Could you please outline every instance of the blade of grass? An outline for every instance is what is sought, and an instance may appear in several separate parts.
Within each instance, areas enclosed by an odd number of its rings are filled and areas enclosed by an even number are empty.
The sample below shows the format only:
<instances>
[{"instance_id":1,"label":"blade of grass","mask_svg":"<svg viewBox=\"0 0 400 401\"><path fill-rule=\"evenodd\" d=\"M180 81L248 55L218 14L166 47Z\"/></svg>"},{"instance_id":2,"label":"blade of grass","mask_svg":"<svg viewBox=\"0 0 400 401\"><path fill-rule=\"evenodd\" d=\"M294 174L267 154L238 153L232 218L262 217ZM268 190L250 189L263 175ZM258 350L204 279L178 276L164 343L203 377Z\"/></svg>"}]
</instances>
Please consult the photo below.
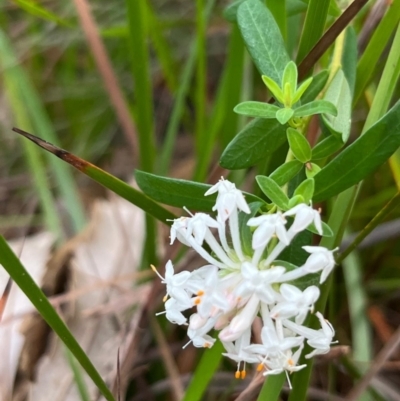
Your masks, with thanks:
<instances>
[{"instance_id":1,"label":"blade of grass","mask_svg":"<svg viewBox=\"0 0 400 401\"><path fill-rule=\"evenodd\" d=\"M126 0L127 16L129 32L128 42L131 50L130 54L132 75L135 86L136 108L136 118L139 136L140 158L140 167L145 171L152 172L155 158L155 144L153 120L154 118L152 88L149 67L149 55L147 45L147 27L145 1L136 1Z\"/></svg>"},{"instance_id":2,"label":"blade of grass","mask_svg":"<svg viewBox=\"0 0 400 401\"><path fill-rule=\"evenodd\" d=\"M80 346L63 321L50 303L41 289L37 285L11 249L3 237L0 235L0 263L8 273L15 283L24 293L32 303L43 318L59 337L81 365L96 385L99 390L108 401L115 401L113 396L98 372L84 351Z\"/></svg>"},{"instance_id":3,"label":"blade of grass","mask_svg":"<svg viewBox=\"0 0 400 401\"><path fill-rule=\"evenodd\" d=\"M166 132L165 139L161 152L160 161L157 170L158 174L165 175L168 171L178 131L179 125L183 112L185 99L190 87L190 83L196 64L197 51L196 42L196 38L191 45L189 54L180 79L180 83L176 94L176 98L168 124ZM207 20L209 19L215 0L208 0L205 11Z\"/></svg>"},{"instance_id":4,"label":"blade of grass","mask_svg":"<svg viewBox=\"0 0 400 401\"><path fill-rule=\"evenodd\" d=\"M167 225L171 225L171 220L175 219L176 216L134 188L110 174L90 163L37 137L17 128L13 128L14 131L30 140L47 151L68 163L97 182L128 201L137 206L150 215Z\"/></svg>"},{"instance_id":5,"label":"blade of grass","mask_svg":"<svg viewBox=\"0 0 400 401\"><path fill-rule=\"evenodd\" d=\"M284 383L285 383L286 377L284 373L268 377L261 390L257 399L257 401L278 401L280 396L281 391Z\"/></svg>"},{"instance_id":6,"label":"blade of grass","mask_svg":"<svg viewBox=\"0 0 400 401\"><path fill-rule=\"evenodd\" d=\"M266 4L274 17L275 20L281 32L283 38L286 44L287 36L287 25L286 18L287 20L286 6L286 0L266 0Z\"/></svg>"},{"instance_id":7,"label":"blade of grass","mask_svg":"<svg viewBox=\"0 0 400 401\"><path fill-rule=\"evenodd\" d=\"M44 107L38 94L28 78L22 67L18 65L18 61L15 56L6 36L4 32L0 29L0 63L3 69L3 75L16 82L15 87L21 88L20 95L23 104L22 106L28 113L29 119L34 129L42 133L45 139L57 145L59 142ZM54 158L49 158L49 164L57 182L64 204L71 218L74 230L79 231L85 226L85 216L82 203L81 203L77 187L73 179L72 175L65 166Z\"/></svg>"},{"instance_id":8,"label":"blade of grass","mask_svg":"<svg viewBox=\"0 0 400 401\"><path fill-rule=\"evenodd\" d=\"M36 17L38 17L47 21L53 22L61 26L72 28L74 25L72 22L64 20L44 7L40 5L33 1L25 0L13 0L19 7L28 13Z\"/></svg>"},{"instance_id":9,"label":"blade of grass","mask_svg":"<svg viewBox=\"0 0 400 401\"><path fill-rule=\"evenodd\" d=\"M224 349L221 342L217 341L211 349L207 349L204 351L191 380L186 390L184 397L181 401L199 401L203 399L203 396L220 363Z\"/></svg>"},{"instance_id":10,"label":"blade of grass","mask_svg":"<svg viewBox=\"0 0 400 401\"><path fill-rule=\"evenodd\" d=\"M367 298L364 289L361 261L357 252L353 251L343 262L343 272L347 295L352 337L352 356L354 361L363 365L368 365L372 358L372 342L371 329L366 312L367 304ZM361 401L369 401L373 399L370 394L365 393L358 399ZM361 373L367 370L360 365Z\"/></svg>"},{"instance_id":11,"label":"blade of grass","mask_svg":"<svg viewBox=\"0 0 400 401\"><path fill-rule=\"evenodd\" d=\"M196 36L197 40L196 43L197 51L195 100L195 140L197 156L197 161L201 158L203 143L203 139L205 135L206 111L206 30L206 16L204 11L205 7L204 0L196 0Z\"/></svg>"},{"instance_id":12,"label":"blade of grass","mask_svg":"<svg viewBox=\"0 0 400 401\"><path fill-rule=\"evenodd\" d=\"M233 84L241 81L243 73L244 51L244 47L240 32L236 24L232 29L230 40L228 47L228 54L227 59L217 93L209 126L207 128L207 135L203 140L204 142L201 155L198 160L193 180L203 182L207 174L207 170L215 147L215 142L218 135L222 129L226 132L235 130L237 123L237 116L233 111L234 106L238 103L240 99L241 85Z\"/></svg>"},{"instance_id":13,"label":"blade of grass","mask_svg":"<svg viewBox=\"0 0 400 401\"><path fill-rule=\"evenodd\" d=\"M144 2L146 10L148 25L149 23L149 33L151 37L154 47L156 54L157 52L158 59L163 70L167 85L172 93L176 91L178 87L178 83L176 71L176 66L172 56L173 53L168 43L165 39L162 31L160 23L152 7L148 1Z\"/></svg>"},{"instance_id":14,"label":"blade of grass","mask_svg":"<svg viewBox=\"0 0 400 401\"><path fill-rule=\"evenodd\" d=\"M72 354L68 349L65 349L65 354L71 369L72 370L75 381L81 401L90 401L90 397L80 368L77 363L76 360Z\"/></svg>"},{"instance_id":15,"label":"blade of grass","mask_svg":"<svg viewBox=\"0 0 400 401\"><path fill-rule=\"evenodd\" d=\"M378 26L375 30L365 50L358 63L357 68L356 82L354 94L353 105L357 103L371 78L377 64L390 38L400 19L400 0L394 0L388 8L384 16Z\"/></svg>"},{"instance_id":16,"label":"blade of grass","mask_svg":"<svg viewBox=\"0 0 400 401\"><path fill-rule=\"evenodd\" d=\"M48 176L43 162L37 148L32 144L24 141L23 145L25 150L26 160L33 178L35 189L39 197L44 216L44 221L47 229L53 233L58 240L62 240L64 235L60 218L56 208L56 203L49 186ZM18 83L12 76L12 74L8 73L4 75L4 81L9 100L14 116L16 123L29 128L30 122L24 106L21 101L22 97Z\"/></svg>"},{"instance_id":17,"label":"blade of grass","mask_svg":"<svg viewBox=\"0 0 400 401\"><path fill-rule=\"evenodd\" d=\"M301 61L306 55L313 47L321 37L324 30L329 8L330 0L309 0L308 6L305 20L300 40L299 48L297 56L297 62Z\"/></svg>"},{"instance_id":18,"label":"blade of grass","mask_svg":"<svg viewBox=\"0 0 400 401\"><path fill-rule=\"evenodd\" d=\"M350 5L332 25L310 51L300 63L298 66L298 72L299 80L301 81L316 63L329 48L344 29L348 26L351 21L361 10L368 1L369 0L354 0Z\"/></svg>"}]
</instances>

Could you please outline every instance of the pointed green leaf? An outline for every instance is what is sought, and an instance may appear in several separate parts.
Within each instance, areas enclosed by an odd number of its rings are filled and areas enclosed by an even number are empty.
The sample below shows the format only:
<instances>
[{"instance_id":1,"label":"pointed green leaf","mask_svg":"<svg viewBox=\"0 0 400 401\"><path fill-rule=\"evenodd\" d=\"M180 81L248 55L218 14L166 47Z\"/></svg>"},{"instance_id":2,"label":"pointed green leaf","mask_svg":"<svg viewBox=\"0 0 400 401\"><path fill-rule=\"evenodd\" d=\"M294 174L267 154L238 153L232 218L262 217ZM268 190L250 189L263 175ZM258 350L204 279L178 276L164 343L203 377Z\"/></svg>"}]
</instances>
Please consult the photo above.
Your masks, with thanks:
<instances>
[{"instance_id":1,"label":"pointed green leaf","mask_svg":"<svg viewBox=\"0 0 400 401\"><path fill-rule=\"evenodd\" d=\"M325 115L323 117L324 121L331 132L341 138L345 144L350 134L351 122L351 111L352 99L349 85L341 68L339 69L335 75L326 92L324 99L335 105L337 109L337 116Z\"/></svg>"},{"instance_id":2,"label":"pointed green leaf","mask_svg":"<svg viewBox=\"0 0 400 401\"><path fill-rule=\"evenodd\" d=\"M267 103L260 102L254 101L246 101L248 102L243 102L237 105L234 109L236 113L252 117L269 118L275 118L276 113L279 109L278 106Z\"/></svg>"},{"instance_id":3,"label":"pointed green leaf","mask_svg":"<svg viewBox=\"0 0 400 401\"><path fill-rule=\"evenodd\" d=\"M313 77L313 79L311 83L305 91L303 95L302 94L301 99L303 103L307 103L315 99L323 89L324 88L329 77L329 73L328 70L323 70ZM302 84L301 84L298 90L299 91L302 86L306 81ZM297 92L295 96L296 98L297 96Z\"/></svg>"},{"instance_id":4,"label":"pointed green leaf","mask_svg":"<svg viewBox=\"0 0 400 401\"><path fill-rule=\"evenodd\" d=\"M305 82L303 82L295 92L292 99L292 104L294 104L298 102L302 96L306 91L309 87L313 81L313 77L308 78Z\"/></svg>"},{"instance_id":5,"label":"pointed green leaf","mask_svg":"<svg viewBox=\"0 0 400 401\"><path fill-rule=\"evenodd\" d=\"M315 186L314 201L319 202L334 196L352 186L358 183L370 174L386 161L400 146L400 102L397 102L395 106L360 137L344 150L315 176Z\"/></svg>"},{"instance_id":6,"label":"pointed green leaf","mask_svg":"<svg viewBox=\"0 0 400 401\"><path fill-rule=\"evenodd\" d=\"M287 196L284 192L274 180L268 177L259 175L260 176L256 176L256 180L260 188L265 195L279 208L283 210L287 210L288 208L289 200Z\"/></svg>"},{"instance_id":7,"label":"pointed green leaf","mask_svg":"<svg viewBox=\"0 0 400 401\"><path fill-rule=\"evenodd\" d=\"M297 160L292 160L285 163L276 169L269 177L275 181L279 186L283 186L298 174L298 173L302 168L304 164Z\"/></svg>"},{"instance_id":8,"label":"pointed green leaf","mask_svg":"<svg viewBox=\"0 0 400 401\"><path fill-rule=\"evenodd\" d=\"M135 170L135 177L140 188L146 195L153 199L165 204L181 208L186 207L192 210L210 212L215 204L217 194L213 194L209 196L203 196L211 186L206 184L186 180L169 178L148 173L140 170ZM247 202L260 202L266 204L263 200L254 195L243 192Z\"/></svg>"},{"instance_id":9,"label":"pointed green leaf","mask_svg":"<svg viewBox=\"0 0 400 401\"><path fill-rule=\"evenodd\" d=\"M279 29L272 15L266 6L259 0L247 0L239 6L237 17L238 24L247 48L260 73L268 76L277 82L281 82L282 75L286 65L290 60L288 55Z\"/></svg>"},{"instance_id":10,"label":"pointed green leaf","mask_svg":"<svg viewBox=\"0 0 400 401\"><path fill-rule=\"evenodd\" d=\"M295 189L294 196L299 195L303 197L304 198L304 202L308 204L311 200L313 196L314 192L314 180L313 178L309 178L305 180Z\"/></svg>"},{"instance_id":11,"label":"pointed green leaf","mask_svg":"<svg viewBox=\"0 0 400 401\"><path fill-rule=\"evenodd\" d=\"M307 140L301 133L296 130L292 128L287 128L287 136L289 143L290 148L294 155L299 161L303 163L307 163L311 158L311 148Z\"/></svg>"},{"instance_id":12,"label":"pointed green leaf","mask_svg":"<svg viewBox=\"0 0 400 401\"><path fill-rule=\"evenodd\" d=\"M284 102L284 95L281 88L279 86L273 79L265 75L262 75L262 79L264 83L270 91L275 98L277 100L281 103L283 104Z\"/></svg>"},{"instance_id":13,"label":"pointed green leaf","mask_svg":"<svg viewBox=\"0 0 400 401\"><path fill-rule=\"evenodd\" d=\"M294 110L294 117L300 117L313 115L318 114L326 113L335 116L337 115L337 110L335 106L331 102L324 100L315 100L311 102L303 105L299 107Z\"/></svg>"},{"instance_id":14,"label":"pointed green leaf","mask_svg":"<svg viewBox=\"0 0 400 401\"><path fill-rule=\"evenodd\" d=\"M296 64L292 61L290 61L286 66L283 73L282 82L282 87L283 89L287 83L290 90L290 97L292 98L297 88L297 81L298 77L297 68Z\"/></svg>"},{"instance_id":15,"label":"pointed green leaf","mask_svg":"<svg viewBox=\"0 0 400 401\"><path fill-rule=\"evenodd\" d=\"M334 136L330 135L317 144L312 150L312 160L319 160L328 157L334 153L338 150L343 147L343 142Z\"/></svg>"},{"instance_id":16,"label":"pointed green leaf","mask_svg":"<svg viewBox=\"0 0 400 401\"><path fill-rule=\"evenodd\" d=\"M277 121L273 119L255 119L242 130L230 143L224 151L221 157L220 164L223 167L232 170L250 167L258 163L259 161L268 157L272 154L286 141L286 137L285 133L286 127L282 125Z\"/></svg>"},{"instance_id":17,"label":"pointed green leaf","mask_svg":"<svg viewBox=\"0 0 400 401\"><path fill-rule=\"evenodd\" d=\"M294 110L290 108L285 107L280 109L276 112L276 118L279 122L282 125L287 123L292 117L294 113Z\"/></svg>"},{"instance_id":18,"label":"pointed green leaf","mask_svg":"<svg viewBox=\"0 0 400 401\"><path fill-rule=\"evenodd\" d=\"M313 163L308 163L307 162L305 171L307 178L313 178L320 170L321 172L321 167Z\"/></svg>"}]
</instances>

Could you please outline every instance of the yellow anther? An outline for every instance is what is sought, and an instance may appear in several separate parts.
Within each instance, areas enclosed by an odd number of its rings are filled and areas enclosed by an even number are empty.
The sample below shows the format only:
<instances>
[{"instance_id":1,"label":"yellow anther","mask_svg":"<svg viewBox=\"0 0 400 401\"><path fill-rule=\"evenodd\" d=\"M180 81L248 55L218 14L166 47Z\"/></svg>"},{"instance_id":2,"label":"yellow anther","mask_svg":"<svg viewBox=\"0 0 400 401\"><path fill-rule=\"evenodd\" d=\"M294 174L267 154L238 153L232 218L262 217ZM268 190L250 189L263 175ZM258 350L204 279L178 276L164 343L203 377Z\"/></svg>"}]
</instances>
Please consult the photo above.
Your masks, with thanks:
<instances>
[{"instance_id":1,"label":"yellow anther","mask_svg":"<svg viewBox=\"0 0 400 401\"><path fill-rule=\"evenodd\" d=\"M240 377L241 375L241 379L245 379L246 375L246 371L244 370L242 371Z\"/></svg>"},{"instance_id":2,"label":"yellow anther","mask_svg":"<svg viewBox=\"0 0 400 401\"><path fill-rule=\"evenodd\" d=\"M201 298L195 298L194 303L195 305L199 305L201 302Z\"/></svg>"},{"instance_id":3,"label":"yellow anther","mask_svg":"<svg viewBox=\"0 0 400 401\"><path fill-rule=\"evenodd\" d=\"M262 371L264 366L263 365L261 362L260 365L259 363L256 370L259 372Z\"/></svg>"},{"instance_id":4,"label":"yellow anther","mask_svg":"<svg viewBox=\"0 0 400 401\"><path fill-rule=\"evenodd\" d=\"M240 379L241 375L240 371L239 370L235 372L235 379Z\"/></svg>"},{"instance_id":5,"label":"yellow anther","mask_svg":"<svg viewBox=\"0 0 400 401\"><path fill-rule=\"evenodd\" d=\"M288 363L290 366L294 366L295 364L293 360L291 358L290 360L289 358Z\"/></svg>"},{"instance_id":6,"label":"yellow anther","mask_svg":"<svg viewBox=\"0 0 400 401\"><path fill-rule=\"evenodd\" d=\"M197 293L197 296L201 296L204 295L204 291L203 290L199 290Z\"/></svg>"},{"instance_id":7,"label":"yellow anther","mask_svg":"<svg viewBox=\"0 0 400 401\"><path fill-rule=\"evenodd\" d=\"M165 303L168 299L168 294L166 294L163 298L163 302Z\"/></svg>"}]
</instances>

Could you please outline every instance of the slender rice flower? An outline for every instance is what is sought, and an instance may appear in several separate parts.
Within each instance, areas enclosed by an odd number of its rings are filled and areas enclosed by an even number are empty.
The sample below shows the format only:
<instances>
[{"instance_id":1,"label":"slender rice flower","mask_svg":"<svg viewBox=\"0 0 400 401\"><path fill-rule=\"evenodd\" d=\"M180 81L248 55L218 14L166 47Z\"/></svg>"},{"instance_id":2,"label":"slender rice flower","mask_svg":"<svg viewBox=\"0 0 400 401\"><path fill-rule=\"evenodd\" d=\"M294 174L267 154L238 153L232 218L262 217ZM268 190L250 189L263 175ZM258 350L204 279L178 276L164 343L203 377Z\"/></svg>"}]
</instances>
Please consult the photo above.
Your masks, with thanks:
<instances>
[{"instance_id":1,"label":"slender rice flower","mask_svg":"<svg viewBox=\"0 0 400 401\"><path fill-rule=\"evenodd\" d=\"M230 181L222 179L210 188L205 195L217 193L216 203L212 210L217 212L215 218L205 213L192 214L187 210L190 216L173 220L170 236L172 243L176 240L194 249L208 264L193 271L175 272L171 260L167 264L164 278L153 268L166 286L165 311L166 318L173 323L187 326L189 341L185 346L191 343L196 347L212 347L216 340L209 332L215 329L226 350L225 355L237 363L236 378L246 377L246 364L256 364L265 376L285 372L290 386L289 374L305 367L298 364L305 340L315 350L306 356L309 357L328 352L334 335L333 327L317 312L321 330L313 330L304 325L307 315L314 312L314 305L320 294L319 288L312 284L300 290L294 281L313 273L320 273L320 283L324 282L335 265L333 251L317 246L303 246L309 256L302 266L296 267L279 261L280 254L289 246L296 235L312 225L322 234L322 224L319 212L305 204L298 205L288 211L264 214L248 219L247 225L255 228L243 237L239 223L241 214L250 214L250 209L242 192ZM259 316L262 320L263 326L260 333L262 344L251 343L251 332L254 320Z\"/></svg>"}]
</instances>

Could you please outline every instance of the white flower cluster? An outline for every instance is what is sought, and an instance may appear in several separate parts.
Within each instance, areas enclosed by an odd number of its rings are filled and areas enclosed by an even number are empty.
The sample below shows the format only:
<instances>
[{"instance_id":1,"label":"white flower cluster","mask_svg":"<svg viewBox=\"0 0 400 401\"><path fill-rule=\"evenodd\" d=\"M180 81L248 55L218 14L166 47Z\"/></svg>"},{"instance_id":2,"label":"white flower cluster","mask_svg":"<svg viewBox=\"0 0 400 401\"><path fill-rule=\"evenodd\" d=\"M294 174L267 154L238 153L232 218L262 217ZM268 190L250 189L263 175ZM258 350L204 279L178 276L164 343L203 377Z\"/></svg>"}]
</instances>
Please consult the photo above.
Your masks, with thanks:
<instances>
[{"instance_id":1,"label":"white flower cluster","mask_svg":"<svg viewBox=\"0 0 400 401\"><path fill-rule=\"evenodd\" d=\"M335 265L333 251L317 246L303 246L304 250L310 254L304 265L289 271L275 262L280 254L291 242L294 237L313 223L318 232L322 235L322 225L319 213L306 204L300 204L284 213L267 214L248 219L248 226L255 227L252 238L253 255L249 256L243 252L239 229L238 212L251 213L241 191L231 182L222 179L206 192L205 196L218 192L217 200L213 210L218 211L216 220L204 213L176 219L171 228L171 244L177 239L197 252L209 263L193 272L185 271L175 274L171 260L166 265L165 279L159 275L166 286L165 313L168 320L179 325L188 325L189 342L198 347L211 347L216 340L208 334L212 329L219 330L219 338L227 351L225 355L238 363L236 378L245 378L245 363L258 363L258 370L263 370L265 375L295 372L306 366L297 364L305 341L314 349L306 358L329 352L335 330L318 311L316 315L322 328L318 330L311 329L303 325L307 315L311 311L320 294L318 287L313 285L303 291L288 282L312 273L321 272L320 283L324 282ZM261 333L262 344L250 344L252 321L261 315L263 326ZM193 308L195 312L187 319L182 312ZM292 216L293 223L287 228L286 216ZM211 230L218 233L219 242ZM211 251L206 250L205 243Z\"/></svg>"}]
</instances>

